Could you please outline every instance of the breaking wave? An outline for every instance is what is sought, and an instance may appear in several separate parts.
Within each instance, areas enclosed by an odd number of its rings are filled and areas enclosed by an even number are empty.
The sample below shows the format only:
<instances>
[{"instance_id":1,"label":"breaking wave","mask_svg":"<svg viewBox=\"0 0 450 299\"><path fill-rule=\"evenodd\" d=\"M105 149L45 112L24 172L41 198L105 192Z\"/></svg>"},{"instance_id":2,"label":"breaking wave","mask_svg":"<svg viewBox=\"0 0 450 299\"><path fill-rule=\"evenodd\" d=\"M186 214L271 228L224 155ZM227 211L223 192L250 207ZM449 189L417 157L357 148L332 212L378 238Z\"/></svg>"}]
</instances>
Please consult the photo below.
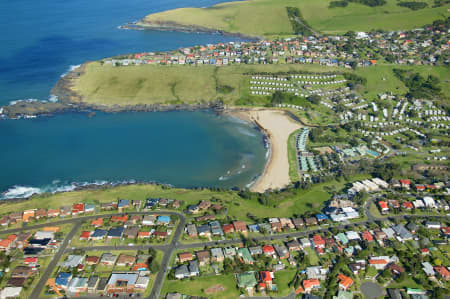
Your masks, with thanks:
<instances>
[{"instance_id":1,"label":"breaking wave","mask_svg":"<svg viewBox=\"0 0 450 299\"><path fill-rule=\"evenodd\" d=\"M11 106L22 103L26 103L41 102L46 103L50 102L54 103L59 101L58 97L55 95L50 95L48 99L46 100L41 100L33 98L25 99L14 100L9 102L10 107Z\"/></svg>"},{"instance_id":2,"label":"breaking wave","mask_svg":"<svg viewBox=\"0 0 450 299\"><path fill-rule=\"evenodd\" d=\"M40 101L37 99L32 98L28 99L22 99L11 101L10 100L9 105L15 105L17 104L26 102L27 103L36 102Z\"/></svg>"},{"instance_id":3,"label":"breaking wave","mask_svg":"<svg viewBox=\"0 0 450 299\"><path fill-rule=\"evenodd\" d=\"M67 184L61 184L59 180L55 180L49 185L41 187L37 187L25 186L16 185L10 188L6 191L0 194L0 200L29 198L33 195L37 195L45 193L52 193L67 192L86 187L93 186L103 186L108 185L112 186L121 185L134 184L138 182L135 180L128 180L124 181L110 182L102 180L98 180L93 182L75 182Z\"/></svg>"},{"instance_id":4,"label":"breaking wave","mask_svg":"<svg viewBox=\"0 0 450 299\"><path fill-rule=\"evenodd\" d=\"M82 65L70 65L67 71L60 76L62 78L66 76L68 74L81 66Z\"/></svg>"}]
</instances>

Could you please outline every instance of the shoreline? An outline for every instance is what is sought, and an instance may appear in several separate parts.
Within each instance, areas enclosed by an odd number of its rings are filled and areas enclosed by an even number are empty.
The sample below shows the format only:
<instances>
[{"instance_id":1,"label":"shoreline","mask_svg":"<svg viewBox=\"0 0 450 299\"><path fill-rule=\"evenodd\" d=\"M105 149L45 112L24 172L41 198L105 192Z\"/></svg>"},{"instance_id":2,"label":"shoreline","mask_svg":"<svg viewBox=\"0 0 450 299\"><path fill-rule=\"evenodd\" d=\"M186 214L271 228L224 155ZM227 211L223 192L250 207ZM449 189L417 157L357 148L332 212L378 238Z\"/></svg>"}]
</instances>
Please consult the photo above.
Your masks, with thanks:
<instances>
[{"instance_id":1,"label":"shoreline","mask_svg":"<svg viewBox=\"0 0 450 299\"><path fill-rule=\"evenodd\" d=\"M269 145L269 156L263 171L259 177L252 183L249 189L254 192L263 193L269 190L273 190L282 189L286 187L291 183L289 175L288 146L288 140L291 133L298 129L304 127L304 125L294 120L291 115L285 111L277 109L261 108L239 108L235 107L228 109L225 113L253 123L260 128L268 139Z\"/></svg>"},{"instance_id":2,"label":"shoreline","mask_svg":"<svg viewBox=\"0 0 450 299\"><path fill-rule=\"evenodd\" d=\"M138 21L134 22L127 23L123 25L119 26L119 29L130 30L146 30L167 31L202 34L217 34L225 36L234 37L247 40L254 41L260 41L265 39L261 36L252 36L237 32L235 33L217 29L200 26L190 25L184 25L174 22L169 21L159 22L148 22L143 19Z\"/></svg>"},{"instance_id":3,"label":"shoreline","mask_svg":"<svg viewBox=\"0 0 450 299\"><path fill-rule=\"evenodd\" d=\"M274 132L281 130L283 131L284 127L273 127L261 122L258 118L260 113L278 117L277 121L282 120L286 122L295 123L296 127L300 128L302 124L295 122L293 118L285 111L277 109L264 108L233 107L224 107L220 114L240 119L251 124L263 133L267 139L269 156L266 159L263 171L253 180L247 184L246 188L253 192L263 193L267 191L284 188L290 183L289 174L289 167L285 168L285 175L280 174L280 160L287 160L287 142L280 143L278 139L274 137ZM129 180L125 181L113 182L103 181L100 183L96 182L88 183L72 183L68 189L63 186L56 187L55 191L48 191L35 187L22 187L39 190L27 196L20 196L8 198L1 198L0 204L9 202L29 200L36 196L49 193L53 194L70 192L89 189L89 190L106 189L124 185L155 185L166 186L174 188L179 188L179 187L164 183L153 181L144 181ZM204 188L208 189L208 187L199 186L186 189ZM5 196L10 189L4 191L1 195ZM282 148L286 151L284 156ZM281 176L283 180L277 180ZM288 137L292 133L289 131ZM282 169L284 164L281 164Z\"/></svg>"}]
</instances>

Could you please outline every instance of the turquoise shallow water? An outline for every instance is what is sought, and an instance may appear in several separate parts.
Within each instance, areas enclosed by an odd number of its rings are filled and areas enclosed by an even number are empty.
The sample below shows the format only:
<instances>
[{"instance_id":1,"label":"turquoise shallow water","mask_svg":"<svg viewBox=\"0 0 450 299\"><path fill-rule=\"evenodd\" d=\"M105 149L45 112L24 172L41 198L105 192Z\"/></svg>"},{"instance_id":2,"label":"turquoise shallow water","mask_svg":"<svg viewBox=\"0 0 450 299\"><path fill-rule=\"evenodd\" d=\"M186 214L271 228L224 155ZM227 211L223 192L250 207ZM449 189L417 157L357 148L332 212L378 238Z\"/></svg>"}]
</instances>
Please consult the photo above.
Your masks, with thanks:
<instances>
[{"instance_id":1,"label":"turquoise shallow water","mask_svg":"<svg viewBox=\"0 0 450 299\"><path fill-rule=\"evenodd\" d=\"M0 198L28 195L33 192L73 189L72 183L137 180L162 182L184 187L205 186L242 187L249 183L264 167L265 155L261 134L247 125L231 119L204 112L170 112L166 113L147 113L99 114L91 119L84 114L66 114L53 117L28 120L0 120L0 193L9 189L9 193L3 194ZM169 50L187 46L230 41L237 39L213 34L191 34L171 32L118 30L118 26L141 18L150 13L180 7L192 6L203 7L222 2L211 0L95 0L38 0L0 1L0 106L15 100L30 99L46 100L53 85L70 67L88 61L119 54L147 51Z\"/></svg>"}]
</instances>

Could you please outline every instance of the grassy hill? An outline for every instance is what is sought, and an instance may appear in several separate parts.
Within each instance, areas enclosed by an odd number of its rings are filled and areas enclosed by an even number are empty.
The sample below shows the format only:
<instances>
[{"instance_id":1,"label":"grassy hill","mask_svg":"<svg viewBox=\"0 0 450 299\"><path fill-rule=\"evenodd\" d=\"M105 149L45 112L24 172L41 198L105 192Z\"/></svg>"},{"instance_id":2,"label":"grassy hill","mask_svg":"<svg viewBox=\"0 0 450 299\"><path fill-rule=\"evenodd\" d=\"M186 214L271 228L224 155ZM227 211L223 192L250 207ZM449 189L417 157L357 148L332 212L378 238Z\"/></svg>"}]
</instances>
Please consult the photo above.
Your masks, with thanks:
<instances>
[{"instance_id":1,"label":"grassy hill","mask_svg":"<svg viewBox=\"0 0 450 299\"><path fill-rule=\"evenodd\" d=\"M408 8L397 6L398 0L388 0L384 6L371 7L356 3L349 3L347 7L329 8L330 0L246 0L248 1L232 2L219 4L209 8L184 8L166 11L150 15L145 18L143 23L157 24L164 23L174 23L186 26L196 26L234 33L241 33L254 36L263 36L268 37L293 34L292 28L286 12L286 7L298 7L306 21L315 29L326 34L344 33L349 30L360 31L367 31L373 29L398 30L405 30L419 27L446 16L449 5L433 8L434 0L422 0L428 4L426 8L414 11Z\"/></svg>"},{"instance_id":2,"label":"grassy hill","mask_svg":"<svg viewBox=\"0 0 450 299\"><path fill-rule=\"evenodd\" d=\"M147 65L122 67L104 66L97 62L87 64L84 74L74 82L73 90L82 96L87 103L109 105L164 104L174 104L183 103L192 104L204 101L211 102L221 98L226 104L233 104L238 100L249 95L249 77L244 75L245 73L260 72L282 72L293 71L330 72L338 70L337 68L323 67L316 65L289 65L285 64L275 65L236 65L224 67L206 66L193 67L180 65L166 66ZM220 92L220 86L226 86L231 87L231 91L227 93Z\"/></svg>"},{"instance_id":3,"label":"grassy hill","mask_svg":"<svg viewBox=\"0 0 450 299\"><path fill-rule=\"evenodd\" d=\"M174 65L170 66L150 65L115 67L108 65L101 65L98 61L87 64L84 74L74 81L71 88L82 97L85 103L111 106L115 105L162 104L194 104L204 102L212 102L220 99L229 105L241 105L251 104L264 105L268 103L268 98L259 96L251 96L249 86L250 77L245 73L272 72L312 72L316 73L327 72L354 72L348 69L327 67L318 65L269 64L263 65L233 65L222 67L208 66L192 66ZM449 74L445 67L411 66L378 65L370 68L357 68L355 73L367 79L367 84L358 90L364 97L376 98L378 93L390 91L396 94L405 94L407 90L405 86L393 73L392 68L400 68L413 70L425 76L432 74L440 78L442 91L446 94L450 93L450 88L448 84Z\"/></svg>"}]
</instances>

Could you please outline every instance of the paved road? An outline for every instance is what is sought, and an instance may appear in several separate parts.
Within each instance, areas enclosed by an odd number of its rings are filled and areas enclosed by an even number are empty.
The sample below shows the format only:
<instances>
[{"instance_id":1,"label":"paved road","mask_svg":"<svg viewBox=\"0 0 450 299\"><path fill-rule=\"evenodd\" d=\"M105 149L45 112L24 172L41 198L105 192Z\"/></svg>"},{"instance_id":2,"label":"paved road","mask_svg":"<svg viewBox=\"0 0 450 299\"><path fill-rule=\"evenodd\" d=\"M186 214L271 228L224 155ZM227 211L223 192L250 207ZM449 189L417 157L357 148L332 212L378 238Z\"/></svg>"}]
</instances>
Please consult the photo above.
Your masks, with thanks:
<instances>
[{"instance_id":1,"label":"paved road","mask_svg":"<svg viewBox=\"0 0 450 299\"><path fill-rule=\"evenodd\" d=\"M4 230L0 230L0 233L5 234L17 233L23 231L37 229L46 227L51 226L61 225L71 223L78 221L84 221L91 220L99 218L105 218L114 216L127 215L156 215L154 214L163 215L172 215L183 216L183 214L175 211L163 211L156 210L152 211L141 211L120 213L98 214L93 215L70 218L65 219L56 221L52 221L40 224L32 225L26 225L19 228L8 229Z\"/></svg>"},{"instance_id":2,"label":"paved road","mask_svg":"<svg viewBox=\"0 0 450 299\"><path fill-rule=\"evenodd\" d=\"M181 234L184 227L185 219L183 214L173 211L150 211L146 212L138 212L116 213L96 215L78 217L36 225L26 226L19 228L0 231L3 233L12 233L41 228L51 225L59 225L63 224L74 223L73 227L60 246L58 250L44 272L30 296L33 299L38 298L51 274L57 265L58 262L66 250L70 242L80 228L83 222L100 217L109 217L117 215L122 215L126 214L131 215L145 215L149 214L168 215L175 215L180 218L180 222L178 226L172 242L177 241ZM127 250L132 249L140 250L139 246L118 246L118 249L126 248ZM117 248L114 246L104 246L111 249L104 249L106 250L113 250ZM89 247L89 250L97 250L96 247ZM165 249L169 246L161 246L161 248ZM150 248L143 245L143 249Z\"/></svg>"},{"instance_id":3,"label":"paved road","mask_svg":"<svg viewBox=\"0 0 450 299\"><path fill-rule=\"evenodd\" d=\"M164 255L160 266L160 270L157 275L150 295L145 299L158 299L160 295L161 289L168 270L170 261L175 250L184 250L201 247L207 247L219 245L231 245L244 241L237 238L217 241L201 242L186 244L179 243L180 237L184 230L185 222L185 216L181 213L173 211L149 211L147 212L139 212L117 213L77 217L63 220L1 231L3 233L16 233L21 231L41 228L51 225L58 225L74 223L74 226L65 239L38 282L30 297L33 299L38 298L48 279L52 273L64 252L70 252L77 249L100 251L121 250L146 250L150 248L163 251ZM100 246L67 248L70 242L80 228L83 222L100 217L109 217L122 214L135 215L157 214L162 215L174 215L178 216L180 220L170 243L164 245L150 244L140 245ZM383 221L391 219L428 218L448 218L448 216L426 215L394 215L382 218L378 218L370 213L370 205L375 199L370 197L366 202L363 208L366 220L332 226L327 226L296 232L262 236L251 238L257 241L266 241L304 237L313 234L330 230L331 228L342 229L350 228L359 225L363 225L377 221ZM79 298L99 298L99 296L85 296ZM290 298L291 295L284 298Z\"/></svg>"},{"instance_id":4,"label":"paved road","mask_svg":"<svg viewBox=\"0 0 450 299\"><path fill-rule=\"evenodd\" d=\"M59 248L42 275L37 284L33 290L30 296L31 299L36 299L40 297L40 294L53 271L57 265L66 248L81 226L82 222L78 220L75 224L62 243Z\"/></svg>"},{"instance_id":5,"label":"paved road","mask_svg":"<svg viewBox=\"0 0 450 299\"><path fill-rule=\"evenodd\" d=\"M152 291L148 299L158 299L160 295L161 290L171 258L180 238L180 237L184 230L185 222L185 218L182 214L180 217L180 221L178 225L174 235L171 242L166 250L160 265L160 270L157 275L153 286Z\"/></svg>"}]
</instances>

